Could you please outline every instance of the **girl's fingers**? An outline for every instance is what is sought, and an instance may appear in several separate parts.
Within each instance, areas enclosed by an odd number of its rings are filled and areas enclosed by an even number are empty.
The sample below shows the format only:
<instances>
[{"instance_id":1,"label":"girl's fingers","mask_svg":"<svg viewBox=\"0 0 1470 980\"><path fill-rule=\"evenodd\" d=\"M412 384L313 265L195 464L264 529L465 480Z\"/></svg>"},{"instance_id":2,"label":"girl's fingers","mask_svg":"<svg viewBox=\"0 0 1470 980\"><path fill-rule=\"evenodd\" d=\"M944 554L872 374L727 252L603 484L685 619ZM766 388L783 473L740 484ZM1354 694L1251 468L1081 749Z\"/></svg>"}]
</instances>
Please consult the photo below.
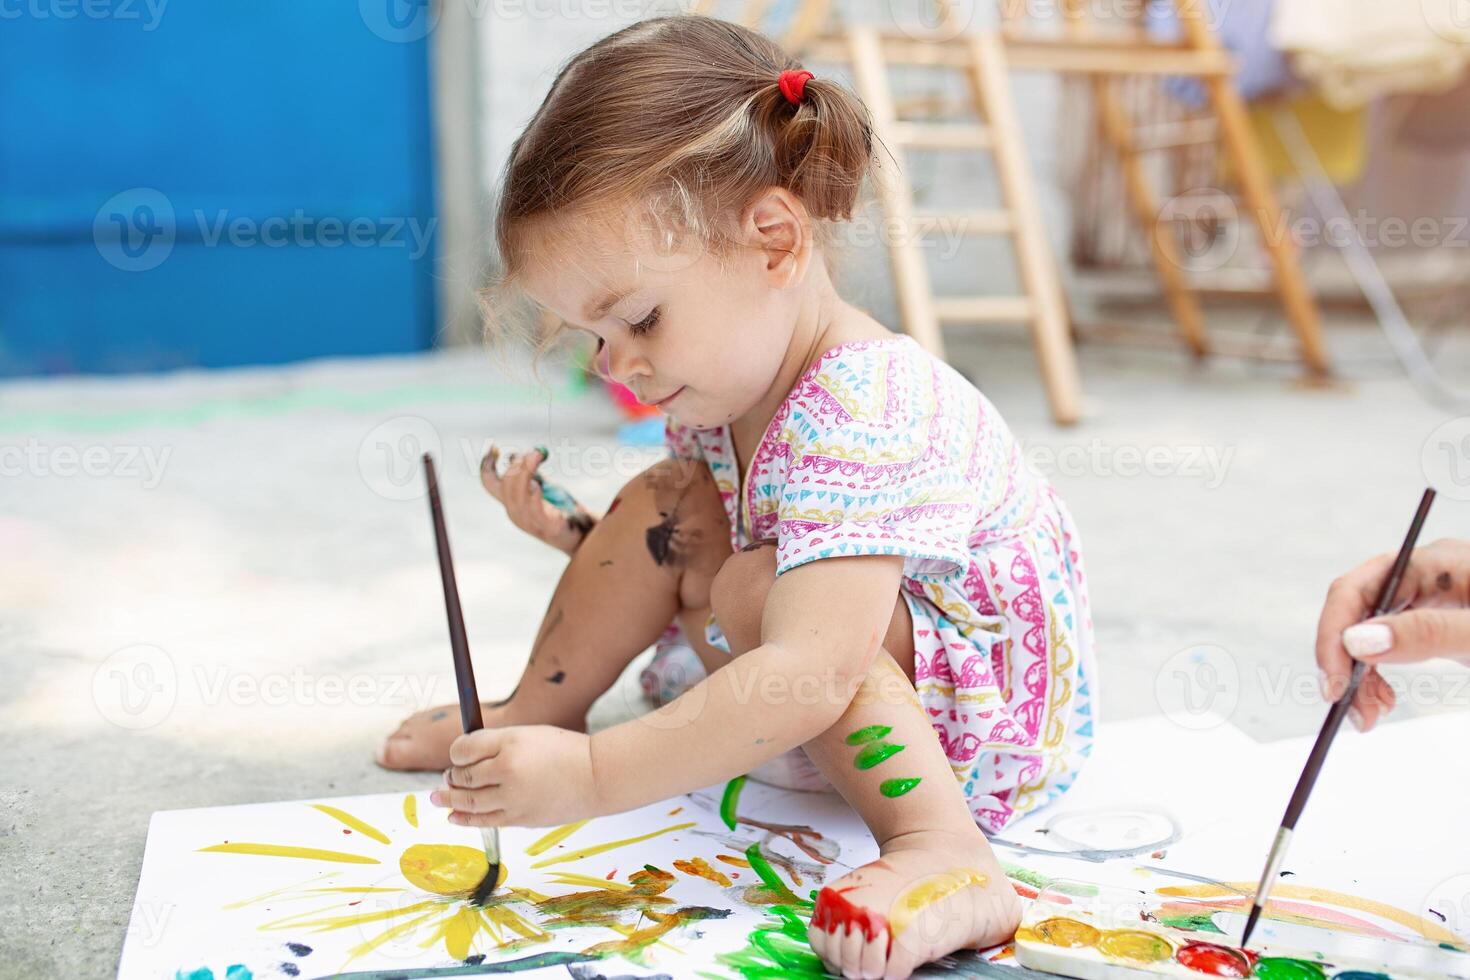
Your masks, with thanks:
<instances>
[{"instance_id":1,"label":"girl's fingers","mask_svg":"<svg viewBox=\"0 0 1470 980\"><path fill-rule=\"evenodd\" d=\"M480 465L480 479L485 489L493 496L500 500L502 479L498 471L499 448L492 444Z\"/></svg>"}]
</instances>

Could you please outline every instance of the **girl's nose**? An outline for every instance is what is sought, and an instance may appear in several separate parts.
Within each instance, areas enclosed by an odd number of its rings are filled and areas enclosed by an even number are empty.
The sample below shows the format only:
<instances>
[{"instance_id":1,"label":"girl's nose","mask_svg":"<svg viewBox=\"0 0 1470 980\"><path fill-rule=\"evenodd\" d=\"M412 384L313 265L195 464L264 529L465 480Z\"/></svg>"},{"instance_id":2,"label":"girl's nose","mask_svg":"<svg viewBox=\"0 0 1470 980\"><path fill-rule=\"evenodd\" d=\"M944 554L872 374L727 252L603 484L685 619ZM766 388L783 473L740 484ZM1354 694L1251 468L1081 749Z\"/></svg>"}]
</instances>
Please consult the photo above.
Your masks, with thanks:
<instances>
[{"instance_id":1,"label":"girl's nose","mask_svg":"<svg viewBox=\"0 0 1470 980\"><path fill-rule=\"evenodd\" d=\"M620 349L615 349L611 343L604 345L603 360L606 373L619 383L631 388L630 381L639 377L646 377L650 375L646 359L626 349L627 345L620 345Z\"/></svg>"}]
</instances>

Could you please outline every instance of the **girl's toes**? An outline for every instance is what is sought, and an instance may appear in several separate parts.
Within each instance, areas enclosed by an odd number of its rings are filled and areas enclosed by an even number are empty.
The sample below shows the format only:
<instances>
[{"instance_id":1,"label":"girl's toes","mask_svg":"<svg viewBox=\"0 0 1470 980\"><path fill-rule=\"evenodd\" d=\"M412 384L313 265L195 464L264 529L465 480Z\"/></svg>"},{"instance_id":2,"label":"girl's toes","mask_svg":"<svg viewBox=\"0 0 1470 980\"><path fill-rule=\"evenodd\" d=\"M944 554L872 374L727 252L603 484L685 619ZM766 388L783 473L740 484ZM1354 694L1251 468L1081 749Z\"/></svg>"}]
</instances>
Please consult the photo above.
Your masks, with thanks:
<instances>
[{"instance_id":1,"label":"girl's toes","mask_svg":"<svg viewBox=\"0 0 1470 980\"><path fill-rule=\"evenodd\" d=\"M863 948L866 942L863 929L855 923L848 923L846 933L841 938L841 964L842 976L856 980L860 980L862 975L859 969L861 963Z\"/></svg>"},{"instance_id":2,"label":"girl's toes","mask_svg":"<svg viewBox=\"0 0 1470 980\"><path fill-rule=\"evenodd\" d=\"M883 976L887 957L888 936L886 930L871 940L865 941L860 962L860 975L867 980L877 980Z\"/></svg>"},{"instance_id":3,"label":"girl's toes","mask_svg":"<svg viewBox=\"0 0 1470 980\"><path fill-rule=\"evenodd\" d=\"M815 926L808 926L808 940L815 954L822 959L823 963L830 971L833 965L832 957L828 945L828 935L826 931Z\"/></svg>"}]
</instances>

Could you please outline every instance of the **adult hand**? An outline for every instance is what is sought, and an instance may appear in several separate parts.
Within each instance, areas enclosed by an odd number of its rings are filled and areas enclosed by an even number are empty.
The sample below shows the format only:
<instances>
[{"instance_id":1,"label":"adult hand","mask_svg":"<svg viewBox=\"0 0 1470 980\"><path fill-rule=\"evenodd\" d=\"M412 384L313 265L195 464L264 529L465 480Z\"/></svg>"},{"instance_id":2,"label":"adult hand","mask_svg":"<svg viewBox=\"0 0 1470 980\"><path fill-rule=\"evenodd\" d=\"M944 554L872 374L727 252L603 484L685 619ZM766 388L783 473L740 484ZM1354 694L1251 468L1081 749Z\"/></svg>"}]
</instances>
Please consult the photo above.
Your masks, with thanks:
<instances>
[{"instance_id":1,"label":"adult hand","mask_svg":"<svg viewBox=\"0 0 1470 980\"><path fill-rule=\"evenodd\" d=\"M1369 614L1397 554L1382 554L1366 562L1331 583L1319 622L1316 643L1316 660L1324 675L1325 694L1334 701L1346 690L1354 659L1368 664L1350 716L1358 729L1366 731L1395 706L1395 694L1376 668L1381 664L1414 662L1437 657L1470 658L1470 542L1444 539L1414 551L1391 607L1392 613L1361 622Z\"/></svg>"}]
</instances>

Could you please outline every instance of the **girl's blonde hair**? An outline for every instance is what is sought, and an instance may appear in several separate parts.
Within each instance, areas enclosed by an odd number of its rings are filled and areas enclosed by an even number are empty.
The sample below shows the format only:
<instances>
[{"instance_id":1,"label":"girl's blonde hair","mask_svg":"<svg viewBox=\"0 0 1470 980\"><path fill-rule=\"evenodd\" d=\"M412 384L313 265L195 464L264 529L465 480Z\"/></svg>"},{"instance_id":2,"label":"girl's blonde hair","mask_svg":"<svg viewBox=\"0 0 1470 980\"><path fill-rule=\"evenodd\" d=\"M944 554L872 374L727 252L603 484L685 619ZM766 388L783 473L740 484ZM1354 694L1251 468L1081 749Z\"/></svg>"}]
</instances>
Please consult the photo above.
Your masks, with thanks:
<instances>
[{"instance_id":1,"label":"girl's blonde hair","mask_svg":"<svg viewBox=\"0 0 1470 980\"><path fill-rule=\"evenodd\" d=\"M692 14L642 20L608 36L573 57L559 72L543 102L511 148L497 204L494 231L502 273L482 294L490 336L507 332L502 297L511 292L530 261L533 236L545 218L575 218L564 228L586 228L585 222L619 222L639 228L640 241L697 244L722 257L739 244L734 232L740 211L765 187L779 186L799 197L814 222L812 234L819 247L831 244L831 222L850 218L872 161L874 139L866 106L845 87L820 77L807 78L801 103L793 106L778 88L781 71L803 67L769 38L733 23ZM538 348L538 356L555 340L555 330Z\"/></svg>"}]
</instances>

